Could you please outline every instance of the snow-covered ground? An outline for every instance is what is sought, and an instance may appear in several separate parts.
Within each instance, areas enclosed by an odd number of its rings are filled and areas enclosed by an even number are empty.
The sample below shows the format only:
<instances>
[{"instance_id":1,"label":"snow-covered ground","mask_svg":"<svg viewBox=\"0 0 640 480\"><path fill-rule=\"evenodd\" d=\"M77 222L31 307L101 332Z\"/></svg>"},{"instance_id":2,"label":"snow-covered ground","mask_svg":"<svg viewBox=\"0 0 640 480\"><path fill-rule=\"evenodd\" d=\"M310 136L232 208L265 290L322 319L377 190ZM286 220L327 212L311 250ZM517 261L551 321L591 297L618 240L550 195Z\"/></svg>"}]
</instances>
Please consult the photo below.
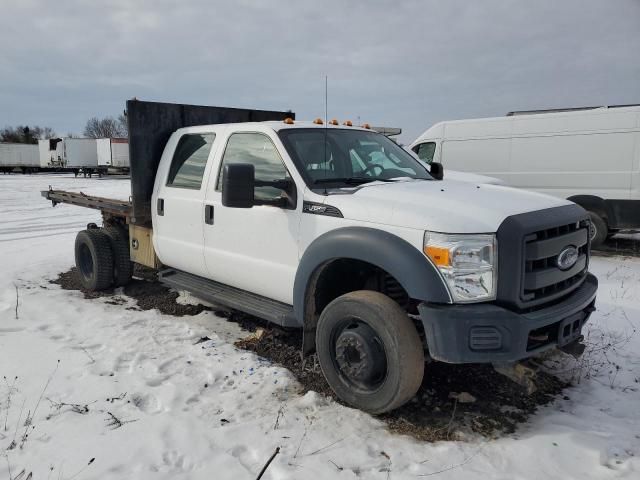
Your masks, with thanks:
<instances>
[{"instance_id":1,"label":"snow-covered ground","mask_svg":"<svg viewBox=\"0 0 640 480\"><path fill-rule=\"evenodd\" d=\"M107 304L105 299L87 300L78 292L65 291L47 281L72 266L74 234L89 222L100 223L98 212L62 204L53 209L38 193L50 185L104 196L129 197L128 180L86 179L52 175L0 176L0 378L0 429L0 480L15 478L23 469L35 479L253 479L277 447L282 447L263 479L412 478L419 477L505 479L577 478L581 479L640 478L640 291L640 259L594 256L591 268L600 278L599 304L588 329L590 347L580 365L566 360L560 367L581 378L563 397L543 408L514 434L495 440L477 438L464 442L424 443L389 433L379 420L311 393L301 396L290 373L233 346L233 341L247 333L207 311L192 317L171 317L152 311L127 310L128 298L123 305ZM195 344L204 335L212 340Z\"/></svg>"}]
</instances>

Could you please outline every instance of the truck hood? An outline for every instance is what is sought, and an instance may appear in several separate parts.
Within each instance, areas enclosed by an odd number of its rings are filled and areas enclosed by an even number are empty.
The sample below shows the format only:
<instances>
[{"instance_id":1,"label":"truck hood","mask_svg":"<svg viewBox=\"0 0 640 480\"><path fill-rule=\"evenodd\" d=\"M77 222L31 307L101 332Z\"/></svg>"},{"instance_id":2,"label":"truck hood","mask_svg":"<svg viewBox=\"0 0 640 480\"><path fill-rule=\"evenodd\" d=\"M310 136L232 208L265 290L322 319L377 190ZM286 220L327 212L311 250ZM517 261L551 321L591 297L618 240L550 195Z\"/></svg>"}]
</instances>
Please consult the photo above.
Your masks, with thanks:
<instances>
[{"instance_id":1,"label":"truck hood","mask_svg":"<svg viewBox=\"0 0 640 480\"><path fill-rule=\"evenodd\" d=\"M451 170L446 169L444 176L447 180L451 180L467 182L478 184L484 184L505 185L505 182L503 180L493 177L487 176L466 172Z\"/></svg>"},{"instance_id":2,"label":"truck hood","mask_svg":"<svg viewBox=\"0 0 640 480\"><path fill-rule=\"evenodd\" d=\"M476 184L452 180L432 181L414 180L389 183L378 182L361 186L348 193L344 189L339 193L327 196L324 204L336 206L346 218L359 221L440 232L455 233L494 233L507 216L571 204L571 202L542 194L498 185Z\"/></svg>"}]
</instances>

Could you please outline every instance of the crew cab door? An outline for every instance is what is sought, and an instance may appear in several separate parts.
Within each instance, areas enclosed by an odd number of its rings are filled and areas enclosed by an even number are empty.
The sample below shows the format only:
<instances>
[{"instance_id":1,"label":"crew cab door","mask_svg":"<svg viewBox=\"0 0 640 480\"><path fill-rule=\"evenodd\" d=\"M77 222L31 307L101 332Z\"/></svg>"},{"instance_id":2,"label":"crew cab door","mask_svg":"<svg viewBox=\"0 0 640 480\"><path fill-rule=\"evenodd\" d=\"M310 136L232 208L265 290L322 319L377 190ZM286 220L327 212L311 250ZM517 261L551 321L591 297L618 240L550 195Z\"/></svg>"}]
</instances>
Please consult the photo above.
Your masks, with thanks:
<instances>
[{"instance_id":1,"label":"crew cab door","mask_svg":"<svg viewBox=\"0 0 640 480\"><path fill-rule=\"evenodd\" d=\"M210 279L292 305L294 279L298 262L298 237L302 200L286 206L258 205L248 208L230 208L222 205L221 190L224 165L228 163L250 163L255 166L255 181L274 181L291 177L276 144L267 131L255 131L255 127L246 127L254 130L245 131L237 130L229 134L216 166L217 174L209 182L205 204L212 210L212 220L205 227L204 256ZM254 198L266 201L277 199L283 195L282 191L273 187L255 187Z\"/></svg>"},{"instance_id":2,"label":"crew cab door","mask_svg":"<svg viewBox=\"0 0 640 480\"><path fill-rule=\"evenodd\" d=\"M217 144L215 131L188 131L175 134L168 142L157 174L152 207L154 233L153 238L156 252L161 262L168 266L201 276L207 276L203 253L204 229L204 203L210 164L209 159L213 157Z\"/></svg>"}]
</instances>

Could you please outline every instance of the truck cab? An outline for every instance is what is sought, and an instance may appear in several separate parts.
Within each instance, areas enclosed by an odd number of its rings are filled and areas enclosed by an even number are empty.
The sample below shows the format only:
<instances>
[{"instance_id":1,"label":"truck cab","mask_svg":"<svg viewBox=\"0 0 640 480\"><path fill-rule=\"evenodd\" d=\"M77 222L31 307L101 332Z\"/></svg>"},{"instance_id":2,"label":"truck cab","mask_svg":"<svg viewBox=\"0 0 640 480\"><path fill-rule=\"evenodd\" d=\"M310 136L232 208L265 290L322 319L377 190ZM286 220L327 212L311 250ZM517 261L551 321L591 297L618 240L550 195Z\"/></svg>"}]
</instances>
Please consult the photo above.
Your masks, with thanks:
<instances>
[{"instance_id":1,"label":"truck cab","mask_svg":"<svg viewBox=\"0 0 640 480\"><path fill-rule=\"evenodd\" d=\"M383 412L407 401L421 383L424 358L457 363L482 362L509 364L556 346L575 342L593 307L597 283L589 271L588 217L582 208L570 202L540 194L491 185L433 179L424 165L384 136L366 129L304 122L267 122L191 127L178 130L170 137L158 169L152 200L155 249L161 264L173 267L166 278L170 284L177 270L293 307L277 321L283 326L304 328L306 353L316 351L329 383L344 400L370 411ZM392 349L405 349L414 362L405 383L395 384L394 393L377 402L372 400L392 365L404 363ZM392 338L397 328L414 339L396 347ZM397 310L373 323L363 312ZM406 365L393 374L402 377ZM354 397L353 390L365 392Z\"/></svg>"}]
</instances>

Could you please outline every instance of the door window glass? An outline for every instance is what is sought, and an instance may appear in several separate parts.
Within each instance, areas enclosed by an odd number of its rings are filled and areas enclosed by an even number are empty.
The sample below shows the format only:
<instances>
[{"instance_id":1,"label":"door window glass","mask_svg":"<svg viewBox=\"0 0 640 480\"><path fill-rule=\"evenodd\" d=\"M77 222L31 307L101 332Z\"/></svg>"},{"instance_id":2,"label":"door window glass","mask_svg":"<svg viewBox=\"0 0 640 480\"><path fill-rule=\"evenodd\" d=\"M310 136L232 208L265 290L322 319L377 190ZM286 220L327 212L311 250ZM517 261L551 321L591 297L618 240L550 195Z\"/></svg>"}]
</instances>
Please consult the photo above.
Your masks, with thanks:
<instances>
[{"instance_id":1,"label":"door window glass","mask_svg":"<svg viewBox=\"0 0 640 480\"><path fill-rule=\"evenodd\" d=\"M268 136L258 133L235 133L230 136L223 157L217 186L217 190L221 190L224 165L236 163L248 163L255 166L255 181L271 181L287 179L289 175L275 146ZM273 187L255 187L254 196L255 200L275 200L283 196L283 191Z\"/></svg>"},{"instance_id":2,"label":"door window glass","mask_svg":"<svg viewBox=\"0 0 640 480\"><path fill-rule=\"evenodd\" d=\"M204 133L202 134L186 134L181 137L174 153L167 180L167 186L194 189L200 189L209 154L215 137L215 133Z\"/></svg>"},{"instance_id":3,"label":"door window glass","mask_svg":"<svg viewBox=\"0 0 640 480\"><path fill-rule=\"evenodd\" d=\"M429 164L433 161L434 154L436 149L436 142L426 142L428 143L423 143L418 146L416 150L415 150L420 160L421 160Z\"/></svg>"}]
</instances>

